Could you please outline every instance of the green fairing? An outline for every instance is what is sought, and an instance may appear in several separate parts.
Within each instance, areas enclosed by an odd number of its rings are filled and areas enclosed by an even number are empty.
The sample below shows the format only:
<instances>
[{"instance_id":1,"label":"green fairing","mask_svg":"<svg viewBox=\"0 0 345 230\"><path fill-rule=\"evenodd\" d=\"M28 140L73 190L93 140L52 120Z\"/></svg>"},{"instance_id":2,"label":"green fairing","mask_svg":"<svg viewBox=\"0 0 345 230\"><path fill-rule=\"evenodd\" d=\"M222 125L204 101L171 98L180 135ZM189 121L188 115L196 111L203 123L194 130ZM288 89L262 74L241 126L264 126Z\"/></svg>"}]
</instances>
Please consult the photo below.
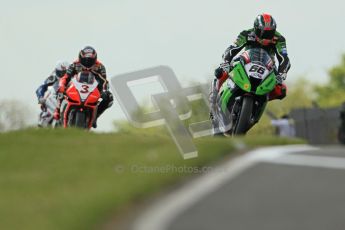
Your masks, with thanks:
<instances>
[{"instance_id":1,"label":"green fairing","mask_svg":"<svg viewBox=\"0 0 345 230\"><path fill-rule=\"evenodd\" d=\"M229 100L232 95L232 94L231 90L227 87L224 87L224 90L221 97L221 107L223 112L225 113L227 109L227 107Z\"/></svg>"},{"instance_id":2,"label":"green fairing","mask_svg":"<svg viewBox=\"0 0 345 230\"><path fill-rule=\"evenodd\" d=\"M232 74L232 78L235 84L243 90L247 92L250 92L251 90L251 85L248 77L242 64L240 63L238 63L234 68L231 73Z\"/></svg>"},{"instance_id":3,"label":"green fairing","mask_svg":"<svg viewBox=\"0 0 345 230\"><path fill-rule=\"evenodd\" d=\"M251 84L249 79L242 64L238 63L234 68L230 74L231 78L237 86L241 88L243 91L247 92L251 92ZM258 86L256 91L255 94L258 95L263 95L267 94L273 90L276 84L276 76L274 72L270 72L272 73ZM226 83L224 83L222 87L223 92L221 98L221 108L223 112L226 112L228 103L232 95L232 89L228 88Z\"/></svg>"},{"instance_id":4,"label":"green fairing","mask_svg":"<svg viewBox=\"0 0 345 230\"><path fill-rule=\"evenodd\" d=\"M255 94L260 95L264 95L272 91L274 88L276 84L276 76L274 72L273 72L258 86L256 91Z\"/></svg>"}]
</instances>

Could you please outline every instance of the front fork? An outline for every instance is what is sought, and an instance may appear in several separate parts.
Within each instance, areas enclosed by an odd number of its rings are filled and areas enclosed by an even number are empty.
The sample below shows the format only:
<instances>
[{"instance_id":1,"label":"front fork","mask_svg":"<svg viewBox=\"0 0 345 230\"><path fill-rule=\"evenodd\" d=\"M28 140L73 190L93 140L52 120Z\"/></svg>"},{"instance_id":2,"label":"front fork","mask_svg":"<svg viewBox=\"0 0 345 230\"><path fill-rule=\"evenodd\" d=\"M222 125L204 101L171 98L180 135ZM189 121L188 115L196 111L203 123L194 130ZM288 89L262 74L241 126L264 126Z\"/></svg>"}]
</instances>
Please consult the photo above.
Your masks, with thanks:
<instances>
[{"instance_id":1,"label":"front fork","mask_svg":"<svg viewBox=\"0 0 345 230\"><path fill-rule=\"evenodd\" d=\"M232 107L231 114L231 119L233 124L235 124L238 118L239 114L241 110L242 101L245 96L254 97L254 103L253 105L254 107L252 111L253 111L252 117L250 123L250 127L254 126L260 119L262 116L266 107L267 103L267 96L263 97L258 97L254 95L247 95L243 94L245 95L237 96L235 99Z\"/></svg>"},{"instance_id":2,"label":"front fork","mask_svg":"<svg viewBox=\"0 0 345 230\"><path fill-rule=\"evenodd\" d=\"M257 107L253 109L255 110L253 111L257 111L256 112L254 115L254 124L258 122L262 116L267 105L267 100L262 102L256 101L255 100L254 105Z\"/></svg>"}]
</instances>

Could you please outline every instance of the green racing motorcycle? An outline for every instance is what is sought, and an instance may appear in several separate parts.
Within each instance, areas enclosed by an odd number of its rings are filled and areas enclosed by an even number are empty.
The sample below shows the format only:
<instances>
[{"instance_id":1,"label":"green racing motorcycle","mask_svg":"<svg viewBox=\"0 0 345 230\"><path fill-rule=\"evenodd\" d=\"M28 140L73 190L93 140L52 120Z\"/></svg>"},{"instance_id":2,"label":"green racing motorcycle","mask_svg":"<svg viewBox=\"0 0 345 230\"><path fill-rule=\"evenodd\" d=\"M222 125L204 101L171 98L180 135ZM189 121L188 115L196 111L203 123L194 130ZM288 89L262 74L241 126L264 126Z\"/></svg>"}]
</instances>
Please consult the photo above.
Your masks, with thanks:
<instances>
[{"instance_id":1,"label":"green racing motorcycle","mask_svg":"<svg viewBox=\"0 0 345 230\"><path fill-rule=\"evenodd\" d=\"M259 121L265 109L268 99L268 95L275 87L277 82L276 78L274 62L270 56L264 49L258 48L254 48L244 51L228 69L228 78L222 85L217 96L216 111L212 111L214 117L212 121L215 135L219 134L230 135L243 135Z\"/></svg>"}]
</instances>

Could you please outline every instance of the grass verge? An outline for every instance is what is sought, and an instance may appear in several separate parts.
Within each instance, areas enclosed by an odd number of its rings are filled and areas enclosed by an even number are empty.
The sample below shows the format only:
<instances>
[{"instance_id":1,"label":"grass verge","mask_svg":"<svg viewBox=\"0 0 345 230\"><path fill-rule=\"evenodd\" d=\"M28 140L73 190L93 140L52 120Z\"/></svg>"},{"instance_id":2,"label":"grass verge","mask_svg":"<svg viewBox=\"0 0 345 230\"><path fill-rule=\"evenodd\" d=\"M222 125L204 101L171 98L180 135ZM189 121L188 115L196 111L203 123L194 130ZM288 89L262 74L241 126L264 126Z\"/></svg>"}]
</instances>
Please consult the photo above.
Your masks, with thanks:
<instances>
[{"instance_id":1,"label":"grass verge","mask_svg":"<svg viewBox=\"0 0 345 230\"><path fill-rule=\"evenodd\" d=\"M97 228L107 221L111 216L127 206L177 182L189 175L199 173L211 168L202 168L222 159L235 151L234 142L227 138L202 138L194 140L200 156L196 159L183 160L171 138L164 133L144 132L137 133L127 132L107 134L98 134L76 130L61 130L31 129L27 130L0 134L0 229L48 230L53 229L93 229ZM295 140L261 136L241 139L247 146L252 147L264 145L300 144L302 140Z\"/></svg>"}]
</instances>

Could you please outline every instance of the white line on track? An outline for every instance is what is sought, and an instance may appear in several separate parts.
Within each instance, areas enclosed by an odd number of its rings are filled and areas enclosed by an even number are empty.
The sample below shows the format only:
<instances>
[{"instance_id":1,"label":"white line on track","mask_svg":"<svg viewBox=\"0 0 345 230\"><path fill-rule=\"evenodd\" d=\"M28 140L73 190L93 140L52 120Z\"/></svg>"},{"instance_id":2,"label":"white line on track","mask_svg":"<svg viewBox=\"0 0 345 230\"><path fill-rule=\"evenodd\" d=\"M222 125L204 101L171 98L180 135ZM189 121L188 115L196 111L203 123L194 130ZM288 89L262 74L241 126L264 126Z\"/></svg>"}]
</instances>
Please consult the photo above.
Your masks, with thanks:
<instances>
[{"instance_id":1,"label":"white line on track","mask_svg":"<svg viewBox=\"0 0 345 230\"><path fill-rule=\"evenodd\" d=\"M215 170L200 177L187 184L180 189L169 194L165 197L159 200L141 215L134 223L133 230L165 230L174 219L174 218L207 195L211 193L221 186L258 162L284 163L276 160L292 152L300 152L314 150L318 149L313 147L304 145L294 145L292 146L284 146L263 148L252 151L244 155L224 163Z\"/></svg>"}]
</instances>

